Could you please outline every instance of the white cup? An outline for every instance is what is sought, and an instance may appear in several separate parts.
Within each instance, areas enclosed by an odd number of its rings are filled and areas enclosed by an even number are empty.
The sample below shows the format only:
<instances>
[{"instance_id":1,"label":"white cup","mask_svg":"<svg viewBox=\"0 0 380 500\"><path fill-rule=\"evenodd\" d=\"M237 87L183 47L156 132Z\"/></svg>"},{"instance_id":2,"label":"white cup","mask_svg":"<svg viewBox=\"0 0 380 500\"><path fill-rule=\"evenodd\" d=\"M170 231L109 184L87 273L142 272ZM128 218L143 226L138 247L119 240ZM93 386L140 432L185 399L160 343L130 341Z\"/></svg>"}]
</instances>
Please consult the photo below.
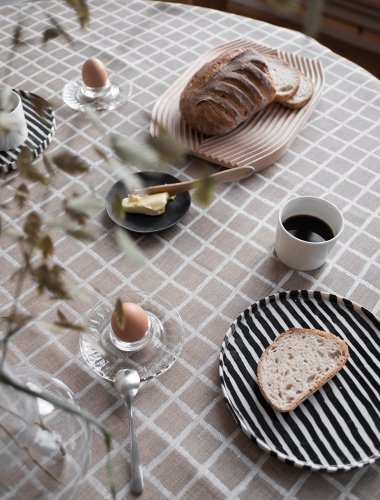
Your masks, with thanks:
<instances>
[{"instance_id":1,"label":"white cup","mask_svg":"<svg viewBox=\"0 0 380 500\"><path fill-rule=\"evenodd\" d=\"M15 148L25 143L28 136L28 130L22 103L21 99L18 93L10 89L0 89L0 151L7 151Z\"/></svg>"},{"instance_id":2,"label":"white cup","mask_svg":"<svg viewBox=\"0 0 380 500\"><path fill-rule=\"evenodd\" d=\"M277 256L283 263L296 270L308 271L316 269L323 265L326 261L328 256L342 232L344 223L342 214L335 205L327 201L317 197L307 196L302 196L288 200L281 208L278 215L278 220L275 241L275 252ZM306 241L295 236L288 231L283 225L289 218L298 215L310 216L321 220L328 225L332 232L331 238L319 241Z\"/></svg>"}]
</instances>

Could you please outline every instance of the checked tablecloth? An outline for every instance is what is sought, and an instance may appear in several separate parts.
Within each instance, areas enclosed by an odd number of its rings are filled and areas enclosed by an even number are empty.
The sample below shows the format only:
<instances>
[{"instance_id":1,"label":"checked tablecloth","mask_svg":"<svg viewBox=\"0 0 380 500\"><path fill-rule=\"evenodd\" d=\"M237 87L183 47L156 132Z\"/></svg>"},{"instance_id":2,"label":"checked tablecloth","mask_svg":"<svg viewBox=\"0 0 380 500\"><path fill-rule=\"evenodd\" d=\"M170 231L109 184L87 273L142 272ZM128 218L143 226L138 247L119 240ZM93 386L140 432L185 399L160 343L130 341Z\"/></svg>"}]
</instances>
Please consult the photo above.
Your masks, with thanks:
<instances>
[{"instance_id":1,"label":"checked tablecloth","mask_svg":"<svg viewBox=\"0 0 380 500\"><path fill-rule=\"evenodd\" d=\"M114 225L103 211L89 225L98 237L93 243L81 242L59 235L56 244L56 260L66 271L76 299L63 306L66 315L77 322L102 296L121 295L126 288L155 290L176 306L184 322L184 348L178 361L164 374L144 385L136 398L136 419L145 479L144 499L233 499L375 499L380 491L380 471L378 462L359 469L333 474L307 471L285 464L263 451L243 433L226 406L220 387L218 364L221 345L231 323L250 304L274 293L287 290L323 290L349 299L380 315L379 211L380 193L380 86L378 80L363 69L299 33L246 18L196 7L138 0L90 0L91 20L88 29L81 31L70 10L60 1L44 1L0 7L1 83L35 93L50 101L56 110L57 130L48 152L58 152L62 146L79 154L91 164L89 172L77 178L60 173L49 192L34 184L32 208L54 214L61 201L71 194L90 190L103 199L116 179L109 176L92 146L101 146L107 132L117 132L142 140L149 130L149 115L158 97L207 49L241 37L278 49L320 60L326 79L320 103L286 154L271 167L237 184L219 186L213 202L205 208L195 202L177 226L158 234L132 236L147 263L137 270L126 261L113 236ZM113 434L114 444L112 455L119 498L129 497L129 437L126 410L110 384L96 377L82 361L76 332L53 334L41 324L55 318L56 304L41 300L31 283L19 300L40 321L25 328L10 345L11 362L35 366L59 378L73 390L80 404L100 418ZM338 205L345 219L344 231L326 265L314 272L296 272L281 264L272 253L278 206L294 195L318 195ZM82 115L65 106L60 96L66 81L78 79L83 61L96 56L104 62L112 78L131 81L134 91L129 102L118 109L101 115L101 131ZM105 466L106 456L100 433L92 429L92 459L87 476L75 498L87 500L109 498ZM19 263L14 240L3 236L0 251L0 308L6 312L12 301L13 286L8 279ZM70 34L74 40L70 45L60 38L42 44L39 38L51 14ZM167 166L167 171L185 181L204 173L204 163L191 158L184 166ZM21 20L30 43L12 51L11 34ZM25 213L2 212L3 228L21 229ZM11 189L1 190L2 202L11 197Z\"/></svg>"}]
</instances>

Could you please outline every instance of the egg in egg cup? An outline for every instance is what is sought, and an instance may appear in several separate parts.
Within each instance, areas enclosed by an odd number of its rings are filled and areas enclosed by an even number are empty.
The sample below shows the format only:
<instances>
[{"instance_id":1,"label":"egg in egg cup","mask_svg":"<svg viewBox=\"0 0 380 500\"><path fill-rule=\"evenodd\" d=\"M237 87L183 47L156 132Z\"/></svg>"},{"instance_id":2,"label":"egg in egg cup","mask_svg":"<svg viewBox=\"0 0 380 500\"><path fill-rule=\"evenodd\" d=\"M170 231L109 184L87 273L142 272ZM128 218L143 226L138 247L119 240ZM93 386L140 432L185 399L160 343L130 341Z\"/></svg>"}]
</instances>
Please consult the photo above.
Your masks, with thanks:
<instances>
[{"instance_id":1,"label":"egg in egg cup","mask_svg":"<svg viewBox=\"0 0 380 500\"><path fill-rule=\"evenodd\" d=\"M180 316L175 307L162 297L154 293L145 293L128 290L119 297L122 303L121 314L123 321L120 322L120 314L116 315L115 307L117 296L102 300L93 307L87 315L88 331L81 334L80 347L83 358L93 371L103 378L113 382L115 375L119 369L136 369L142 381L153 378L169 369L179 356L182 348L183 340L183 324Z\"/></svg>"},{"instance_id":2,"label":"egg in egg cup","mask_svg":"<svg viewBox=\"0 0 380 500\"><path fill-rule=\"evenodd\" d=\"M62 96L65 103L72 109L83 111L88 108L98 111L111 110L117 108L123 104L130 98L132 90L131 83L128 81L118 85L110 81L107 70L102 62L96 58L90 58L83 63L82 70L82 80L78 81L69 81L64 87Z\"/></svg>"}]
</instances>

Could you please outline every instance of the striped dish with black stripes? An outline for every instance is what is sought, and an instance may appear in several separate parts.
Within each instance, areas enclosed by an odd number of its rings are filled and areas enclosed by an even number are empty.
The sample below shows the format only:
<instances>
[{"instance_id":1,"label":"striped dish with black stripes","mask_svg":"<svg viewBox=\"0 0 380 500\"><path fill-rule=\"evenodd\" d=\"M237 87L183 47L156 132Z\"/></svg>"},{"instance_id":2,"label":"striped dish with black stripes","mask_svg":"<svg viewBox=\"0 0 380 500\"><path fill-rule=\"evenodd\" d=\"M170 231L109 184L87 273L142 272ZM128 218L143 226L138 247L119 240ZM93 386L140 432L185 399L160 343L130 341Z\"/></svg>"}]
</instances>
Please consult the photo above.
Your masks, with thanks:
<instances>
[{"instance_id":1,"label":"striped dish with black stripes","mask_svg":"<svg viewBox=\"0 0 380 500\"><path fill-rule=\"evenodd\" d=\"M34 160L48 147L55 132L56 124L55 115L53 110L44 99L34 94L20 90L14 90L20 95L22 102L28 129L28 137L24 145L18 147L7 151L0 151L0 173L6 173L16 169L16 161L22 147L26 146L32 151ZM43 112L43 116L40 116L34 107L32 99L42 100L46 107Z\"/></svg>"},{"instance_id":2,"label":"striped dish with black stripes","mask_svg":"<svg viewBox=\"0 0 380 500\"><path fill-rule=\"evenodd\" d=\"M262 299L244 311L231 326L222 344L219 369L223 394L234 417L246 434L267 452L285 462L305 469L329 471L347 470L375 462L380 456L380 321L374 315L364 308L348 300L325 292L298 290L280 293ZM262 396L257 383L257 364L262 353L279 334L292 327L314 328L331 332L342 338L349 345L350 357L343 369L293 411L286 413L275 412Z\"/></svg>"}]
</instances>

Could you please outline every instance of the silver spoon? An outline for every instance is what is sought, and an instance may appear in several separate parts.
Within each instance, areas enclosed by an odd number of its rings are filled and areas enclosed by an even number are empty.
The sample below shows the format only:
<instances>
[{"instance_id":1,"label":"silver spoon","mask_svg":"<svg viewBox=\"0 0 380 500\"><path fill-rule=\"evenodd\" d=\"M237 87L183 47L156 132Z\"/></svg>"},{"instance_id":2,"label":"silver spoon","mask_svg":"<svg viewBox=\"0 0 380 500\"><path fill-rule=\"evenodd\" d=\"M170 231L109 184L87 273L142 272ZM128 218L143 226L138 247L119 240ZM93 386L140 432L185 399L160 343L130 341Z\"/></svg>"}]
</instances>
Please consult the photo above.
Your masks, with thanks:
<instances>
[{"instance_id":1,"label":"silver spoon","mask_svg":"<svg viewBox=\"0 0 380 500\"><path fill-rule=\"evenodd\" d=\"M138 391L140 384L140 378L138 372L133 369L121 369L116 374L114 381L114 385L119 394L125 399L129 412L131 443L131 492L136 495L140 495L143 491L144 487L142 468L141 465L137 439L135 431L132 407L132 402Z\"/></svg>"}]
</instances>

